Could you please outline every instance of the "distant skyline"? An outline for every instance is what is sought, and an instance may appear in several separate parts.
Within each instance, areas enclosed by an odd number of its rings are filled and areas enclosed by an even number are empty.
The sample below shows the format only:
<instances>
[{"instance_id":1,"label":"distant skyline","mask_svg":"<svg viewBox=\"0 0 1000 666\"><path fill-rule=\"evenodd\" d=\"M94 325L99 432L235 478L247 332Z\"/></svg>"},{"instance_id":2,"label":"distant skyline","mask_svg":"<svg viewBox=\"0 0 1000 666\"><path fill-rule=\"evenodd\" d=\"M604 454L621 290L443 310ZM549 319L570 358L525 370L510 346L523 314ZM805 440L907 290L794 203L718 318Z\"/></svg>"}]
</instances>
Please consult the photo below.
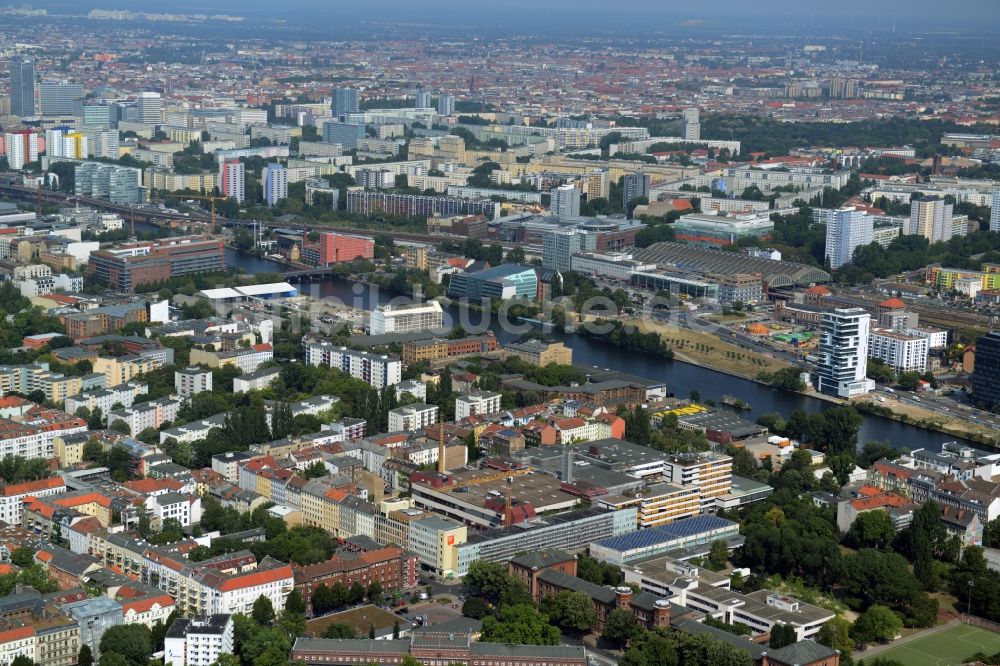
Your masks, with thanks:
<instances>
[{"instance_id":1,"label":"distant skyline","mask_svg":"<svg viewBox=\"0 0 1000 666\"><path fill-rule=\"evenodd\" d=\"M183 1L166 5L160 2L128 0L37 0L31 5L59 13L84 13L94 8L123 9L150 12L198 13L215 12L310 23L315 30L317 17L331 20L331 32L337 33L343 22L406 22L444 26L471 25L490 27L503 26L507 31L527 34L562 33L573 29L596 34L623 30L622 35L656 32L669 33L694 27L684 21L706 22L711 29L739 30L740 26L781 28L787 21L813 29L874 28L880 20L886 30L896 18L897 30L970 29L980 32L1000 27L1000 2L989 0L838 0L766 0L752 4L741 0L712 0L706 3L672 0L507 0L498 4L453 0L383 0L377 3L346 3L327 0L287 0L282 3L260 0L208 0L204 2Z\"/></svg>"}]
</instances>

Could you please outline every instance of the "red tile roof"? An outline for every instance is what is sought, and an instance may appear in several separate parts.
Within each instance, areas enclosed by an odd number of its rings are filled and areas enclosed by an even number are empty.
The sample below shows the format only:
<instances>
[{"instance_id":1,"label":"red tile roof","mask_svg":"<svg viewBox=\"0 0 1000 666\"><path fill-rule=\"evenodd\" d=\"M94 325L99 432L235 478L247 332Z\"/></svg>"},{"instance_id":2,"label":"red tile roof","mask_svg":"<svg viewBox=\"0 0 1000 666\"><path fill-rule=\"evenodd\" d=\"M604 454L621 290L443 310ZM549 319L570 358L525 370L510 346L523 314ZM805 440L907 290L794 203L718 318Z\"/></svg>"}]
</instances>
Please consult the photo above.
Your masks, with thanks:
<instances>
[{"instance_id":1,"label":"red tile roof","mask_svg":"<svg viewBox=\"0 0 1000 666\"><path fill-rule=\"evenodd\" d=\"M169 595L165 594L157 596L133 601L126 601L121 604L123 613L127 613L130 611L137 613L144 613L150 611L155 604L159 604L162 607L174 606L175 602Z\"/></svg>"},{"instance_id":2,"label":"red tile roof","mask_svg":"<svg viewBox=\"0 0 1000 666\"><path fill-rule=\"evenodd\" d=\"M35 635L34 629L30 626L18 627L3 631L0 631L0 644L7 643L28 638Z\"/></svg>"},{"instance_id":3,"label":"red tile roof","mask_svg":"<svg viewBox=\"0 0 1000 666\"><path fill-rule=\"evenodd\" d=\"M291 566L285 565L264 571L257 571L242 575L235 576L223 582L217 589L224 592L254 587L293 578Z\"/></svg>"},{"instance_id":4,"label":"red tile roof","mask_svg":"<svg viewBox=\"0 0 1000 666\"><path fill-rule=\"evenodd\" d=\"M2 489L2 494L7 497L22 495L27 495L45 490L51 490L66 487L61 477L50 478L8 485Z\"/></svg>"},{"instance_id":5,"label":"red tile roof","mask_svg":"<svg viewBox=\"0 0 1000 666\"><path fill-rule=\"evenodd\" d=\"M170 491L177 491L183 488L183 484L173 479L166 478L160 479L145 478L133 481L126 482L121 485L139 494L150 494L161 490Z\"/></svg>"}]
</instances>

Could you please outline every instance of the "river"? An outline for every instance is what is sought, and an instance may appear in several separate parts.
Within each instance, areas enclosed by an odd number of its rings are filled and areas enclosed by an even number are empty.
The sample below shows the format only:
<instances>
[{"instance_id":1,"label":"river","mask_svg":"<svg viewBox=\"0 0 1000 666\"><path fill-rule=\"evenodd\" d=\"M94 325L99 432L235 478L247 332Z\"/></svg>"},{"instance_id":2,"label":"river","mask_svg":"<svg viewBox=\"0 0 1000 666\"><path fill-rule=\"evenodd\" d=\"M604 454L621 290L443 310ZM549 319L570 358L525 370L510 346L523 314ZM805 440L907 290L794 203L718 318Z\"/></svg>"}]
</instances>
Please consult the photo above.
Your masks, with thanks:
<instances>
[{"instance_id":1,"label":"river","mask_svg":"<svg viewBox=\"0 0 1000 666\"><path fill-rule=\"evenodd\" d=\"M611 344L577 335L552 331L551 335L573 349L574 364L617 370L640 376L664 381L671 392L680 397L686 397L691 390L698 390L702 399L718 399L727 394L742 400L752 407L746 415L750 419L769 412L777 412L785 416L798 409L814 412L830 408L832 403L792 392L775 389L696 365L652 356L626 350ZM863 415L864 421L859 433L859 442L882 440L907 449L928 448L938 451L941 443L958 438L877 416ZM315 298L333 298L351 306L371 309L375 304L388 302L392 297L387 291L344 280L331 278L322 281L302 282L300 292ZM250 273L286 270L282 265L270 260L256 258L227 249L227 265L241 268ZM490 326L501 344L512 342L523 334L507 331L494 321ZM445 307L446 316L454 323L461 321L459 307ZM465 312L465 320L475 324L481 321L479 312Z\"/></svg>"}]
</instances>

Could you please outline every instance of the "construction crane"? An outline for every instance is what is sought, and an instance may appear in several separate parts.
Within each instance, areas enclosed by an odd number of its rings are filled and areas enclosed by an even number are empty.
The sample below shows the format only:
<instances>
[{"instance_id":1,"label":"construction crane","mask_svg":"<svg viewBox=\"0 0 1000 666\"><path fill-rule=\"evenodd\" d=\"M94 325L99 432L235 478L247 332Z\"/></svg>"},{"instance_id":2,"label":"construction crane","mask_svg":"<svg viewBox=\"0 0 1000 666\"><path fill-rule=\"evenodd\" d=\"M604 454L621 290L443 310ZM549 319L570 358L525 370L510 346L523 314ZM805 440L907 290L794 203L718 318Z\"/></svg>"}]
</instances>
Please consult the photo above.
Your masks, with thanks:
<instances>
[{"instance_id":1,"label":"construction crane","mask_svg":"<svg viewBox=\"0 0 1000 666\"><path fill-rule=\"evenodd\" d=\"M215 210L216 201L224 201L228 199L228 197L222 196L200 195L190 195L184 194L183 198L209 201L211 202L210 217L212 227L214 227L216 222L216 208Z\"/></svg>"}]
</instances>

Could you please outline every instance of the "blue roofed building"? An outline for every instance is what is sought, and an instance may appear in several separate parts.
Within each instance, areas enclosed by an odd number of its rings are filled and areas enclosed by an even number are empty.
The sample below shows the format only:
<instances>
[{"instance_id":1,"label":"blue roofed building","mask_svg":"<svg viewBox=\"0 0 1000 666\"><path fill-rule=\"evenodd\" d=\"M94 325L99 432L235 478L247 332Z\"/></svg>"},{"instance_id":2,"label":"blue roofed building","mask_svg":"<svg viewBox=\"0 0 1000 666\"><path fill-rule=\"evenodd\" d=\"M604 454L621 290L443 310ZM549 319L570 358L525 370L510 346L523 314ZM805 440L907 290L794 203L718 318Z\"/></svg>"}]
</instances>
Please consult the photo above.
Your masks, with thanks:
<instances>
[{"instance_id":1,"label":"blue roofed building","mask_svg":"<svg viewBox=\"0 0 1000 666\"><path fill-rule=\"evenodd\" d=\"M534 267L517 264L504 264L499 266L475 272L458 273L452 276L448 292L448 297L477 300L498 298L506 300L516 298L535 299L537 295L538 278Z\"/></svg>"},{"instance_id":2,"label":"blue roofed building","mask_svg":"<svg viewBox=\"0 0 1000 666\"><path fill-rule=\"evenodd\" d=\"M626 534L603 539L590 544L590 553L594 558L620 565L630 562L676 551L686 551L694 555L703 550L707 553L711 544L717 540L732 541L740 540L738 523L712 515L703 515L675 521L663 526L639 530Z\"/></svg>"}]
</instances>

